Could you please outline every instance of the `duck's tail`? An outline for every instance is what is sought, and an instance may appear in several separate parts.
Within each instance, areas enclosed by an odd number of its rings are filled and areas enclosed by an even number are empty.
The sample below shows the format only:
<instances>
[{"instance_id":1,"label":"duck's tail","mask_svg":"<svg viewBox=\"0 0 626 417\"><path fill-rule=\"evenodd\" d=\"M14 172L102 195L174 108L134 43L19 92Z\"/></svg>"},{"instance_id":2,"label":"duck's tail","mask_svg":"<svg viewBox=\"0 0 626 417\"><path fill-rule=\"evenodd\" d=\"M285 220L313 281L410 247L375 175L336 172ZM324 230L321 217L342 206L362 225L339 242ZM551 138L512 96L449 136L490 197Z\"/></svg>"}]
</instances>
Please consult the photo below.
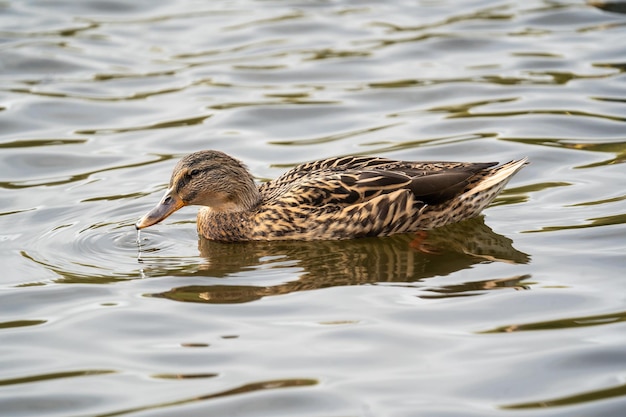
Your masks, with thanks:
<instances>
[{"instance_id":1,"label":"duck's tail","mask_svg":"<svg viewBox=\"0 0 626 417\"><path fill-rule=\"evenodd\" d=\"M528 163L528 159L524 158L519 160L515 160L485 171L483 179L459 197L464 203L466 210L464 214L464 218L470 218L479 215L496 197L504 188L513 175Z\"/></svg>"},{"instance_id":2,"label":"duck's tail","mask_svg":"<svg viewBox=\"0 0 626 417\"><path fill-rule=\"evenodd\" d=\"M476 194L484 193L495 187L497 189L496 194L500 192L508 182L512 176L528 163L528 158L525 157L521 159L508 162L490 170L489 174L479 183L465 194L466 198Z\"/></svg>"}]
</instances>

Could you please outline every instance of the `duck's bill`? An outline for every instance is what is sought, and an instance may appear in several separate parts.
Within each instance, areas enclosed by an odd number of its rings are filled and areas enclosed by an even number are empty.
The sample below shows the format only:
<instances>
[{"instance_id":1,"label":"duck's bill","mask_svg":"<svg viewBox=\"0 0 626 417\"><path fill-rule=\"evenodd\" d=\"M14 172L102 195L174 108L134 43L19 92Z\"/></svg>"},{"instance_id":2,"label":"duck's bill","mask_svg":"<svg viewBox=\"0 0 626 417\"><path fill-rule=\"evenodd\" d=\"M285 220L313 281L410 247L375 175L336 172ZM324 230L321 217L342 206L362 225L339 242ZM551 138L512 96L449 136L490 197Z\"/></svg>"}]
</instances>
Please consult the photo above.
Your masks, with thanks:
<instances>
[{"instance_id":1,"label":"duck's bill","mask_svg":"<svg viewBox=\"0 0 626 417\"><path fill-rule=\"evenodd\" d=\"M153 225L163 220L185 205L180 198L174 191L169 189L158 204L150 211L141 218L134 226L138 229L145 228Z\"/></svg>"}]
</instances>

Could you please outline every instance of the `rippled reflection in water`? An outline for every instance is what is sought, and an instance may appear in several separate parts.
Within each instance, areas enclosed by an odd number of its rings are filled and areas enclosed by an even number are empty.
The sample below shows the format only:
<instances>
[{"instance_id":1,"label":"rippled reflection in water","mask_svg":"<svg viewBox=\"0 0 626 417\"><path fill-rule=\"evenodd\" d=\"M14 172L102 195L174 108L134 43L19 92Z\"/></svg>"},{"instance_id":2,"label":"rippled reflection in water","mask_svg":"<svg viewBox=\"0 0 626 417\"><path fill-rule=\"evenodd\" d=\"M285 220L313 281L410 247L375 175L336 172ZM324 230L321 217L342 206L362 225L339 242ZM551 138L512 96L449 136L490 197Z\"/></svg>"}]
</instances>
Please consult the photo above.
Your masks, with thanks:
<instances>
[{"instance_id":1,"label":"rippled reflection in water","mask_svg":"<svg viewBox=\"0 0 626 417\"><path fill-rule=\"evenodd\" d=\"M625 122L626 16L623 2L528 1L524 2L458 1L375 2L261 1L8 1L0 3L0 263L4 268L0 296L0 411L8 416L164 415L321 416L482 416L518 414L537 416L620 416L625 406L623 270L626 266ZM245 161L259 181L274 178L296 163L338 155L365 154L412 160L506 161L527 155L532 163L516 176L483 217L427 233L356 241L226 244L197 239L193 207L142 233L139 247L133 223L160 198L176 160L188 152L217 148Z\"/></svg>"}]
</instances>

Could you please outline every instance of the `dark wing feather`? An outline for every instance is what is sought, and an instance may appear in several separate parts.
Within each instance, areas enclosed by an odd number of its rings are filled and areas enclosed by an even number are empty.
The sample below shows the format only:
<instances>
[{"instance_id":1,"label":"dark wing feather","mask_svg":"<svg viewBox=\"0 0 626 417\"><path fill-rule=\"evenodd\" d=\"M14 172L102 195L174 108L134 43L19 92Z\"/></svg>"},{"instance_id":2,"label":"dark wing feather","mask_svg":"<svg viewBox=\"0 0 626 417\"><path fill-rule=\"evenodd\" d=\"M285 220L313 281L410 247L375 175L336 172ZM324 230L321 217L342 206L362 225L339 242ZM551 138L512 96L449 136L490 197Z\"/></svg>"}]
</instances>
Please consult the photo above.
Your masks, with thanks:
<instances>
[{"instance_id":1,"label":"dark wing feather","mask_svg":"<svg viewBox=\"0 0 626 417\"><path fill-rule=\"evenodd\" d=\"M498 163L472 163L459 167L433 172L423 175L414 176L411 182L410 188L415 196L420 200L430 205L440 204L453 198L463 192L472 179L483 170L497 164Z\"/></svg>"},{"instance_id":2,"label":"dark wing feather","mask_svg":"<svg viewBox=\"0 0 626 417\"><path fill-rule=\"evenodd\" d=\"M479 163L458 167L433 171L412 168L406 169L399 168L395 171L384 171L374 170L361 172L357 175L358 179L353 186L359 193L365 196L375 196L389 193L402 188L411 190L416 199L430 205L440 204L453 198L463 192L466 187L474 176L486 168L495 165L495 163ZM363 201L368 200L364 197Z\"/></svg>"},{"instance_id":3,"label":"dark wing feather","mask_svg":"<svg viewBox=\"0 0 626 417\"><path fill-rule=\"evenodd\" d=\"M463 171L459 172L447 172L439 173L413 178L410 185L411 190L418 199L430 205L439 204L451 199L455 196L461 193L468 183L469 178L475 174L470 172Z\"/></svg>"}]
</instances>

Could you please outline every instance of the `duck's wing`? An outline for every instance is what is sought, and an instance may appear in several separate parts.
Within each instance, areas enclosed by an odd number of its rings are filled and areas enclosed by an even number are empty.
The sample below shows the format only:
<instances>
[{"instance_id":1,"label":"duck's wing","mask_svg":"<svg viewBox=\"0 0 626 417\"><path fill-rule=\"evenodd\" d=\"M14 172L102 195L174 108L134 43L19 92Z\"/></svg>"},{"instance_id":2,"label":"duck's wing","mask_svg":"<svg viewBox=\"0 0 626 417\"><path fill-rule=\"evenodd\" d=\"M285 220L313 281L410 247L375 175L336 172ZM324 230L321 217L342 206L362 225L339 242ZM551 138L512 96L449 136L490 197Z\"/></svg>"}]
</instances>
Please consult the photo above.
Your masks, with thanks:
<instances>
[{"instance_id":1,"label":"duck's wing","mask_svg":"<svg viewBox=\"0 0 626 417\"><path fill-rule=\"evenodd\" d=\"M436 166L431 163L414 163L386 160L379 158L367 158L367 160L355 162L367 164L364 168L359 169L331 166L313 169L304 174L300 172L288 182L285 176L278 178L281 182L268 190L265 195L267 203L295 207L317 207L328 206L343 207L367 202L382 195L389 194L399 190L405 190L413 194L413 200L426 204L439 204L448 200L462 192L474 176L496 163L440 163Z\"/></svg>"},{"instance_id":2,"label":"duck's wing","mask_svg":"<svg viewBox=\"0 0 626 417\"><path fill-rule=\"evenodd\" d=\"M462 171L475 172L496 165L496 162L484 163L451 162L443 161L427 161L421 162L401 161L378 157L360 156L344 156L315 161L299 165L286 172L274 180L264 183L260 187L260 193L268 195L281 194L303 179L316 178L324 179L336 173L375 172L392 176L396 173L405 175L412 178L437 174L437 173ZM370 185L376 186L376 181L370 181ZM382 179L382 183L389 181ZM437 184L436 178L433 183Z\"/></svg>"}]
</instances>

